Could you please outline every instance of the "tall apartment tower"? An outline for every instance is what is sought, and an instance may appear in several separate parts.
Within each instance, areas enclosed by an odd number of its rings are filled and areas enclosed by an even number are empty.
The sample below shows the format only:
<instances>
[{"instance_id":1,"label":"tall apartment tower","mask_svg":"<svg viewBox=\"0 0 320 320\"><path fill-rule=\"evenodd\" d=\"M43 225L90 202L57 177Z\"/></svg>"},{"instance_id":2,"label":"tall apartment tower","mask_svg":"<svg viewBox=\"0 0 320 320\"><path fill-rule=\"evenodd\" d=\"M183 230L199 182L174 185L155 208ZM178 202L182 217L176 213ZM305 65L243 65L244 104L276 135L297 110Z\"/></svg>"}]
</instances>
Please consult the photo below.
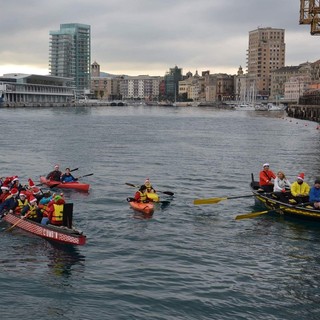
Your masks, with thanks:
<instances>
[{"instance_id":1,"label":"tall apartment tower","mask_svg":"<svg viewBox=\"0 0 320 320\"><path fill-rule=\"evenodd\" d=\"M78 97L84 94L89 90L90 86L91 50L91 33L89 25L74 23L70 23L66 24L60 24L60 31L50 31L49 69L52 76L66 77L74 79L72 84L75 88Z\"/></svg>"},{"instance_id":2,"label":"tall apartment tower","mask_svg":"<svg viewBox=\"0 0 320 320\"><path fill-rule=\"evenodd\" d=\"M260 28L249 32L249 44L247 56L247 72L249 77L254 80L254 84L256 91L256 95L260 95L261 97L266 98L270 95L271 87L271 72L277 69L284 67L285 63L285 45L284 41L285 29L267 28Z\"/></svg>"}]
</instances>

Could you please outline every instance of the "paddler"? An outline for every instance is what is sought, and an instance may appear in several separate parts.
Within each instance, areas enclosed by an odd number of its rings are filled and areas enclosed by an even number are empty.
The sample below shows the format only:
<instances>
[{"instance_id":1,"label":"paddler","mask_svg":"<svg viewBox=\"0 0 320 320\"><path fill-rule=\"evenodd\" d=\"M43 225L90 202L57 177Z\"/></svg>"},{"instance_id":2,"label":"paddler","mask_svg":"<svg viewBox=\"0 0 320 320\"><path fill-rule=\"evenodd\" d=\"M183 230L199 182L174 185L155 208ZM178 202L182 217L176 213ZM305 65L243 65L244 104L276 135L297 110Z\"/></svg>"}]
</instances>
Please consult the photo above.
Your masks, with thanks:
<instances>
[{"instance_id":1,"label":"paddler","mask_svg":"<svg viewBox=\"0 0 320 320\"><path fill-rule=\"evenodd\" d=\"M135 194L134 198L136 202L149 202L149 200L147 196L147 187L145 185L141 185L141 186L137 192Z\"/></svg>"},{"instance_id":2,"label":"paddler","mask_svg":"<svg viewBox=\"0 0 320 320\"><path fill-rule=\"evenodd\" d=\"M144 185L145 185L147 189L147 193L156 193L156 191L153 187L151 183L149 178L147 178L144 183Z\"/></svg>"}]
</instances>

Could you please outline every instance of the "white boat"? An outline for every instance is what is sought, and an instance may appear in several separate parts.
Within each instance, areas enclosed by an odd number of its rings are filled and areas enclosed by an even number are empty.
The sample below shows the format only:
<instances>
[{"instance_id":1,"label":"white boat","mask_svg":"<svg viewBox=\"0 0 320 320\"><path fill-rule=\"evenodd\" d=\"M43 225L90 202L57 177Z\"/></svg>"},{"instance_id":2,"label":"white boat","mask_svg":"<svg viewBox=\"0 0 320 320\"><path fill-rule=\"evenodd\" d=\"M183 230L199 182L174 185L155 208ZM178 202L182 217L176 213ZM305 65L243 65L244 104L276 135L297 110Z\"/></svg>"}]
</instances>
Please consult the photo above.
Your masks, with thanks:
<instances>
[{"instance_id":1,"label":"white boat","mask_svg":"<svg viewBox=\"0 0 320 320\"><path fill-rule=\"evenodd\" d=\"M255 109L253 105L247 104L240 104L235 106L235 110L242 111L255 111Z\"/></svg>"},{"instance_id":2,"label":"white boat","mask_svg":"<svg viewBox=\"0 0 320 320\"><path fill-rule=\"evenodd\" d=\"M281 111L285 110L286 106L282 104L276 105L275 105L272 103L268 103L268 111Z\"/></svg>"},{"instance_id":3,"label":"white boat","mask_svg":"<svg viewBox=\"0 0 320 320\"><path fill-rule=\"evenodd\" d=\"M256 111L268 111L268 106L265 104L256 104L254 107Z\"/></svg>"}]
</instances>

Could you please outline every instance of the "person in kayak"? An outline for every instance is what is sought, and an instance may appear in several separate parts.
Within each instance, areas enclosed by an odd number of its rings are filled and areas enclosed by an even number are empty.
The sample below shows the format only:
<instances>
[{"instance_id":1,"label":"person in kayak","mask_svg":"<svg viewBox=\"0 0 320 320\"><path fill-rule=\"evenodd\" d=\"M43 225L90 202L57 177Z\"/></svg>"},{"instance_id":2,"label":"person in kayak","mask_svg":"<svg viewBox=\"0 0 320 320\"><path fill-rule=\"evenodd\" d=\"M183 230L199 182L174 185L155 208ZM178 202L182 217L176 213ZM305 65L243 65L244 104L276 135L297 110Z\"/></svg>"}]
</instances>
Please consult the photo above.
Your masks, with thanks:
<instances>
[{"instance_id":1,"label":"person in kayak","mask_svg":"<svg viewBox=\"0 0 320 320\"><path fill-rule=\"evenodd\" d=\"M141 186L137 192L135 194L134 198L136 202L141 202L145 203L150 201L149 200L147 196L147 187L145 185L141 185Z\"/></svg>"},{"instance_id":2,"label":"person in kayak","mask_svg":"<svg viewBox=\"0 0 320 320\"><path fill-rule=\"evenodd\" d=\"M147 193L156 193L156 191L153 187L151 183L149 178L148 177L145 181L144 185L145 185L147 189Z\"/></svg>"},{"instance_id":3,"label":"person in kayak","mask_svg":"<svg viewBox=\"0 0 320 320\"><path fill-rule=\"evenodd\" d=\"M55 181L59 181L60 183L60 178L62 174L63 173L59 170L59 166L57 163L54 167L54 170L49 173L46 177L47 180Z\"/></svg>"},{"instance_id":4,"label":"person in kayak","mask_svg":"<svg viewBox=\"0 0 320 320\"><path fill-rule=\"evenodd\" d=\"M74 177L71 173L71 172L70 168L66 168L65 171L65 173L61 175L60 181L63 183L69 182L73 182L78 180L78 179Z\"/></svg>"}]
</instances>

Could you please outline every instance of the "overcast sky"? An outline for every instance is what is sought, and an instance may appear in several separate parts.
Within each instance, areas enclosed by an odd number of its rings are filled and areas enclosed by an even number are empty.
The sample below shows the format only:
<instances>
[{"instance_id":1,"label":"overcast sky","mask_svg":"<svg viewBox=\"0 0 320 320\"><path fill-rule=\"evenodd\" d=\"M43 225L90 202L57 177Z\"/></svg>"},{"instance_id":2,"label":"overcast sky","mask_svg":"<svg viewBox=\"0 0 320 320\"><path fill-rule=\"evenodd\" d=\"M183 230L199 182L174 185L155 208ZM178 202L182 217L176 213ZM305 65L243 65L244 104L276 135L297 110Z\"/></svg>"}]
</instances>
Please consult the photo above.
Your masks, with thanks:
<instances>
[{"instance_id":1,"label":"overcast sky","mask_svg":"<svg viewBox=\"0 0 320 320\"><path fill-rule=\"evenodd\" d=\"M310 25L299 25L300 0L135 0L11 0L1 2L0 37L0 75L12 72L48 74L49 46L49 32L59 30L62 23L83 23L91 26L91 62L97 61L101 67L101 71L116 74L141 75L162 75L176 65L183 69L183 73L208 70L212 73L222 72L232 74L236 73L240 65L246 70L246 51L248 47L248 32L261 27L285 28L286 58L286 65L296 65L308 61L313 62L320 59L320 37L310 35Z\"/></svg>"}]
</instances>

